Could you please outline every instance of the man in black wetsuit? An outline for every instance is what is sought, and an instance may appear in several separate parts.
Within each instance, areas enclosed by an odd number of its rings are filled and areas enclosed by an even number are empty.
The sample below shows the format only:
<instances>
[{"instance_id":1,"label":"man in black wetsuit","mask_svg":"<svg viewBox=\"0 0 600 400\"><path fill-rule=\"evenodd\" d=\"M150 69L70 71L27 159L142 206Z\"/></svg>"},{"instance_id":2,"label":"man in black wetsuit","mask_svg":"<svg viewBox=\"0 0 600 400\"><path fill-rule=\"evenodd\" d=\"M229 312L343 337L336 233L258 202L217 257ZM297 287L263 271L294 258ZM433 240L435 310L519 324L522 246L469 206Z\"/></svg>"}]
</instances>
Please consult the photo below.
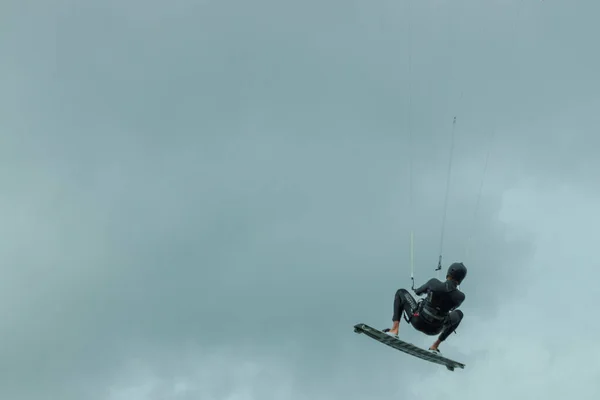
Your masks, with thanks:
<instances>
[{"instance_id":1,"label":"man in black wetsuit","mask_svg":"<svg viewBox=\"0 0 600 400\"><path fill-rule=\"evenodd\" d=\"M433 278L422 286L414 290L417 295L427 294L427 298L418 303L406 289L399 289L395 295L394 303L393 328L383 330L393 335L398 335L399 325L402 316L402 312L406 312L409 322L415 329L428 335L441 335L429 349L439 353L438 347L459 325L463 317L462 310L455 310L463 303L465 296L457 287L466 278L467 270L463 263L452 263L448 269L445 283Z\"/></svg>"}]
</instances>

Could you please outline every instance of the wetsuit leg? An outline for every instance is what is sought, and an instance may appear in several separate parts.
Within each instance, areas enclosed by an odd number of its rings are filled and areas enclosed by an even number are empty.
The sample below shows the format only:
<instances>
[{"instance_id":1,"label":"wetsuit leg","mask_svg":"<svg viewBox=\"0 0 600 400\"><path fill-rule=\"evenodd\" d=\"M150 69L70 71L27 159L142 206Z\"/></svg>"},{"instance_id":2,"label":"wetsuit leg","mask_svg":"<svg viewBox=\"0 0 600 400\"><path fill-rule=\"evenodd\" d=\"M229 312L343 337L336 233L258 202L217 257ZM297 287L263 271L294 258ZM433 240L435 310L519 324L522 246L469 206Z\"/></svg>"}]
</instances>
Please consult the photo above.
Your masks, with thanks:
<instances>
[{"instance_id":1,"label":"wetsuit leg","mask_svg":"<svg viewBox=\"0 0 600 400\"><path fill-rule=\"evenodd\" d=\"M400 321L402 316L402 312L405 311L410 316L412 315L417 306L417 303L410 293L404 289L398 289L395 295L394 302L394 311L392 320L393 322Z\"/></svg>"},{"instance_id":2,"label":"wetsuit leg","mask_svg":"<svg viewBox=\"0 0 600 400\"><path fill-rule=\"evenodd\" d=\"M420 315L412 317L410 322L413 327L418 331L430 336L440 334L444 327L443 325L432 323L426 320Z\"/></svg>"},{"instance_id":3,"label":"wetsuit leg","mask_svg":"<svg viewBox=\"0 0 600 400\"><path fill-rule=\"evenodd\" d=\"M445 341L451 333L457 329L464 315L461 310L456 310L449 313L449 324L445 325L442 332L439 337L440 342Z\"/></svg>"}]
</instances>

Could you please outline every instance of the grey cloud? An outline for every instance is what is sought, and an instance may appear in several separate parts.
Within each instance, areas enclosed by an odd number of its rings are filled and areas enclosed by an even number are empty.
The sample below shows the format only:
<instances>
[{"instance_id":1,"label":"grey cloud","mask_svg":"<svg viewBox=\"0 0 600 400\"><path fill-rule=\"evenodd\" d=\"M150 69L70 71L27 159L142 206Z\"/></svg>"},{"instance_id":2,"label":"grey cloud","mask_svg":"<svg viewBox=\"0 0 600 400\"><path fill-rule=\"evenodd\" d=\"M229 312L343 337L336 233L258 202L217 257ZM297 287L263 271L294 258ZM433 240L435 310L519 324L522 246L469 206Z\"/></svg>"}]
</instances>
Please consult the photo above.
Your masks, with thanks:
<instances>
[{"instance_id":1,"label":"grey cloud","mask_svg":"<svg viewBox=\"0 0 600 400\"><path fill-rule=\"evenodd\" d=\"M564 6L515 2L505 5L414 3L412 11L412 71L407 69L406 3L389 1L366 5L264 2L252 3L180 2L178 7L133 2L79 3L65 1L28 8L15 4L0 44L10 60L2 68L3 96L2 168L4 223L3 335L6 346L0 362L5 371L0 393L15 400L45 398L108 398L111 383L122 389L146 379L168 380L147 398L164 398L178 375L194 379L195 364L211 369L206 354L237 362L253 360L281 373L294 398L342 395L389 397L388 381L401 385L431 372L430 366L411 362L401 376L385 364L399 356L353 335L350 327L359 320L379 326L390 322L393 291L408 284L408 230L416 229L417 280L429 278L437 261L451 121L457 115L456 149L443 262L464 258L467 237L474 240L465 311L472 321L490 321L503 311L504 293L520 293L514 276L530 267L533 236L507 241L507 226L497 220L504 191L525 175L553 184L579 179L586 184L596 178L592 113L570 109L571 104L594 105L597 82L592 79L598 59L567 40L589 47L593 36L583 36L592 11L580 13L582 21L558 37L552 24L558 17L575 18ZM238 387L224 366L210 380L219 383L191 394L221 398ZM472 218L490 132L497 131L477 221ZM409 216L407 166L411 151L415 162L414 215ZM557 144L575 118L579 123L556 165ZM415 144L410 150L407 135L409 113ZM485 356L476 352L468 355L468 364ZM268 385L267 377L243 385ZM473 323L467 322L460 335L468 335ZM149 364L148 377L137 369ZM269 390L253 394L266 400ZM221 353L224 345L237 354ZM515 16L513 30L506 22Z\"/></svg>"}]
</instances>

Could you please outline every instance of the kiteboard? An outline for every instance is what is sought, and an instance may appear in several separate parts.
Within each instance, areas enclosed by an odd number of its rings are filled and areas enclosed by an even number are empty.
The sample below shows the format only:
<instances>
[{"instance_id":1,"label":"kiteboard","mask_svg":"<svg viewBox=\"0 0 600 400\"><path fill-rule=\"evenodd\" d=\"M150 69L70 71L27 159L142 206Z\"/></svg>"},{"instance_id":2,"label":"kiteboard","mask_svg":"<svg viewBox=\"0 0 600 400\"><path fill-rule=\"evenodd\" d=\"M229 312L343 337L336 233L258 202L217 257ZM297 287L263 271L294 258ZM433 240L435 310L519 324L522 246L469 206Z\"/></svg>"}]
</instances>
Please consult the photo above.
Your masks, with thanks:
<instances>
[{"instance_id":1,"label":"kiteboard","mask_svg":"<svg viewBox=\"0 0 600 400\"><path fill-rule=\"evenodd\" d=\"M403 341L391 335L361 323L354 326L354 332L360 334L364 334L374 339L395 349L423 360L445 366L448 370L452 371L456 368L464 369L465 365L429 351L425 350L414 345Z\"/></svg>"}]
</instances>

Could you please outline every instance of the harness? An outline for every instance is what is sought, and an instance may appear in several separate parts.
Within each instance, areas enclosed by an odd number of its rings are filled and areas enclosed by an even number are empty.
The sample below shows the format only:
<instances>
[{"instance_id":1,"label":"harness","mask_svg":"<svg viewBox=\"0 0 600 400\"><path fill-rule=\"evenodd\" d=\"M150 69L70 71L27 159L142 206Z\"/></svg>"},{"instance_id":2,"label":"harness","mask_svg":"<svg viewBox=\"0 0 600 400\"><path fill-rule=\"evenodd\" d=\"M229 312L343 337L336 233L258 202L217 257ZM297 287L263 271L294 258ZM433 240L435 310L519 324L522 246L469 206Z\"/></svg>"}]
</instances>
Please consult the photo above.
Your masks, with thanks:
<instances>
[{"instance_id":1,"label":"harness","mask_svg":"<svg viewBox=\"0 0 600 400\"><path fill-rule=\"evenodd\" d=\"M424 320L430 324L435 325L444 325L449 322L449 313L441 311L440 307L433 306L431 302L432 297L432 293L430 292L426 299L421 299L417 304L413 313L408 317L404 317L408 323L414 317L420 317ZM448 291L451 292L457 289L453 289Z\"/></svg>"},{"instance_id":2,"label":"harness","mask_svg":"<svg viewBox=\"0 0 600 400\"><path fill-rule=\"evenodd\" d=\"M437 307L432 306L431 303L426 300L422 300L418 305L417 311L413 315L422 317L426 321L433 324L445 324L448 318L448 313L443 312Z\"/></svg>"}]
</instances>

